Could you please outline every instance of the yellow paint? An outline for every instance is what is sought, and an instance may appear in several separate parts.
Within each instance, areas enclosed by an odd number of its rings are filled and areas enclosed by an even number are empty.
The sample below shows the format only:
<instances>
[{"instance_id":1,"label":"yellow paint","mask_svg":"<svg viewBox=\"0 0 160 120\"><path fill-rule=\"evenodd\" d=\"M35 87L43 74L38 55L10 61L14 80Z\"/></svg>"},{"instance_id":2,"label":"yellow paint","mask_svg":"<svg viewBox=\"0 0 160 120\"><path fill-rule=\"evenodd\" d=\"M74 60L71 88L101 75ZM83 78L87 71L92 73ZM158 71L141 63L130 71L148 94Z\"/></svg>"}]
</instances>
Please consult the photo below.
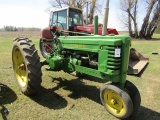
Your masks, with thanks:
<instances>
[{"instance_id":1,"label":"yellow paint","mask_svg":"<svg viewBox=\"0 0 160 120\"><path fill-rule=\"evenodd\" d=\"M72 45L77 48L86 48L86 46L85 45L77 44Z\"/></svg>"},{"instance_id":2,"label":"yellow paint","mask_svg":"<svg viewBox=\"0 0 160 120\"><path fill-rule=\"evenodd\" d=\"M21 87L22 88L26 87L26 86L28 82L27 72L26 69L24 61L23 56L18 48L15 48L13 52L13 63L14 69L18 83Z\"/></svg>"},{"instance_id":3,"label":"yellow paint","mask_svg":"<svg viewBox=\"0 0 160 120\"><path fill-rule=\"evenodd\" d=\"M126 111L124 102L123 101L123 100L120 95L115 92L116 91L110 90L105 90L103 96L104 96L104 100L106 107L112 114L116 116L120 116L124 114L125 114Z\"/></svg>"}]
</instances>

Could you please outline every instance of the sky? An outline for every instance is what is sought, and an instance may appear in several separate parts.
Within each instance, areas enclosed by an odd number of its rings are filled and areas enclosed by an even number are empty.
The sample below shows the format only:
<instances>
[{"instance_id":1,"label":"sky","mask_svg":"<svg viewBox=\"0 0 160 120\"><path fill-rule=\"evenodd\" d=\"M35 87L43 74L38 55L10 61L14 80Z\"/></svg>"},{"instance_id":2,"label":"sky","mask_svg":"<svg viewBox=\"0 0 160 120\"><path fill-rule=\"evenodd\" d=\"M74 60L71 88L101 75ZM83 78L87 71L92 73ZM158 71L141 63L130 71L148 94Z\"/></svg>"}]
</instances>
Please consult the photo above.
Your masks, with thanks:
<instances>
[{"instance_id":1,"label":"sky","mask_svg":"<svg viewBox=\"0 0 160 120\"><path fill-rule=\"evenodd\" d=\"M49 0L0 0L0 28L3 28L4 26L13 25L11 26L22 27L34 27L43 28L48 26L49 24L49 16L50 16L48 12L46 12L47 8L51 7ZM120 22L120 21L117 16L118 12L117 8L118 2L120 0L110 0L109 19L108 23L108 27L113 28L117 28L115 29L120 30L124 29ZM100 14L99 15L99 23L102 23L103 18L103 12L106 2L106 0L100 0L100 4L102 5L102 13Z\"/></svg>"},{"instance_id":2,"label":"sky","mask_svg":"<svg viewBox=\"0 0 160 120\"><path fill-rule=\"evenodd\" d=\"M18 27L37 27L42 28L46 26L48 26L49 22L49 15L46 11L46 10L50 5L47 0L0 0L0 28L4 27L2 26L10 25Z\"/></svg>"}]
</instances>

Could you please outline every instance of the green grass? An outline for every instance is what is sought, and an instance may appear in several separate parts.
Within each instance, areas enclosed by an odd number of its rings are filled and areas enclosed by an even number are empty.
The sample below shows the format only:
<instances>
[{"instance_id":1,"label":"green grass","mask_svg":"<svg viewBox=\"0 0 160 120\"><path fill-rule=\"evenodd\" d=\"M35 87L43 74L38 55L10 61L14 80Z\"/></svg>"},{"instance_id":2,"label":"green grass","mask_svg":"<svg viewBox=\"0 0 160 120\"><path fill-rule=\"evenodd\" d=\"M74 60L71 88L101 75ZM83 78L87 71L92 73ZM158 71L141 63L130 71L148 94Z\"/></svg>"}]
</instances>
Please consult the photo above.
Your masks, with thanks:
<instances>
[{"instance_id":1,"label":"green grass","mask_svg":"<svg viewBox=\"0 0 160 120\"><path fill-rule=\"evenodd\" d=\"M153 34L152 38L155 39L160 39L160 34ZM119 31L118 30L119 34L128 35L130 34L126 31Z\"/></svg>"},{"instance_id":2,"label":"green grass","mask_svg":"<svg viewBox=\"0 0 160 120\"><path fill-rule=\"evenodd\" d=\"M43 80L42 84L42 88L39 93L33 96L29 97L26 96L21 93L17 85L12 68L12 62L11 58L12 56L11 52L12 46L12 41L17 37L13 35L1 35L0 40L0 76L0 83L4 84L8 86L5 91L0 92L3 97L0 100L0 105L2 104L9 109L10 112L8 116L7 115L8 120L118 120L114 117L106 112L100 101L99 94L99 90L105 83L102 81L93 77L86 76L83 78L78 78L66 73L62 71L58 72L45 71L44 66L42 69L43 74L42 78ZM153 41L137 40L132 40L132 46L146 57L148 57L150 62L140 77L132 76L128 76L128 80L134 83L138 88L140 92L142 101L141 106L139 110L135 119L138 120L146 119L147 120L156 120L160 119L160 83L160 73L159 75L160 67L160 40ZM30 39L36 44L36 48L38 48L39 37L32 35ZM153 55L152 52L158 52L158 55ZM0 119L3 119L2 115L0 115Z\"/></svg>"},{"instance_id":3,"label":"green grass","mask_svg":"<svg viewBox=\"0 0 160 120\"><path fill-rule=\"evenodd\" d=\"M155 34L154 33L153 38L157 38L160 39L160 34Z\"/></svg>"}]
</instances>

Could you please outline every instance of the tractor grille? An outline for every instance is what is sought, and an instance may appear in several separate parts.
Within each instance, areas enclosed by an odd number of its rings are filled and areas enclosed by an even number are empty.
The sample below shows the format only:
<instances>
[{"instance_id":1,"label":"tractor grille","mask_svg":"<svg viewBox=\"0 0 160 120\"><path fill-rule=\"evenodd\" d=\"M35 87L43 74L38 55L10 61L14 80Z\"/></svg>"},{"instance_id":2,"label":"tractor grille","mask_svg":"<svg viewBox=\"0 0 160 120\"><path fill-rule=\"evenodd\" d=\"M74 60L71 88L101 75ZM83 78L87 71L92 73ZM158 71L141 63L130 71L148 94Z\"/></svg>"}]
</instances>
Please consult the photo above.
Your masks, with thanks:
<instances>
[{"instance_id":1,"label":"tractor grille","mask_svg":"<svg viewBox=\"0 0 160 120\"><path fill-rule=\"evenodd\" d=\"M121 46L109 46L107 47L108 53L108 58L107 65L107 69L114 70L119 70L121 66Z\"/></svg>"}]
</instances>

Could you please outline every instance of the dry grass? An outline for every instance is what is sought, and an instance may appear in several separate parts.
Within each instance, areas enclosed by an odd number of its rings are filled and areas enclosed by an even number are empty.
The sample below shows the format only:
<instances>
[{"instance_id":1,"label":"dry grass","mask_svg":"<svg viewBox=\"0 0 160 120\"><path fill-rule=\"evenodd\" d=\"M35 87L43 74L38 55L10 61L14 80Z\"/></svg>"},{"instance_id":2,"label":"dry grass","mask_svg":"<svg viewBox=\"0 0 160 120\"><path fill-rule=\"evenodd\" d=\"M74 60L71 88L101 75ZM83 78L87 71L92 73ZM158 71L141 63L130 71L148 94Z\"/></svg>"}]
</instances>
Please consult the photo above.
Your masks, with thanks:
<instances>
[{"instance_id":1,"label":"dry grass","mask_svg":"<svg viewBox=\"0 0 160 120\"><path fill-rule=\"evenodd\" d=\"M106 112L104 108L101 104L99 96L99 89L104 85L104 81L102 81L93 77L86 76L83 78L78 78L66 73L62 71L58 72L45 71L44 66L42 69L43 74L42 78L43 80L42 84L42 88L39 93L34 96L28 97L23 95L19 90L16 83L12 68L11 53L12 44L12 40L16 38L17 33L14 33L14 35L3 33L3 36L0 32L0 46L1 44L0 53L0 83L8 86L4 92L0 92L0 94L4 97L0 99L0 105L2 104L9 109L10 113L7 117L10 120L107 120L116 120L116 118ZM141 119L150 120L160 120L160 114L160 79L159 81L160 76L159 72L160 70L160 40L154 41L138 41L133 40L131 45L135 48L145 56L149 58L150 62L145 70L140 77L132 76L128 76L128 79L136 85L140 91L142 100L141 105L135 120L143 120ZM29 35L38 49L38 44L39 38L38 34L33 33L33 34L24 36L26 37ZM152 55L152 52L156 52L155 51L159 53L158 55ZM0 119L5 119L5 116L0 115Z\"/></svg>"},{"instance_id":2,"label":"dry grass","mask_svg":"<svg viewBox=\"0 0 160 120\"><path fill-rule=\"evenodd\" d=\"M11 32L4 32L0 31L0 37L8 37L13 38L24 37L28 38L35 37L39 37L40 35L40 31L25 31Z\"/></svg>"}]
</instances>

